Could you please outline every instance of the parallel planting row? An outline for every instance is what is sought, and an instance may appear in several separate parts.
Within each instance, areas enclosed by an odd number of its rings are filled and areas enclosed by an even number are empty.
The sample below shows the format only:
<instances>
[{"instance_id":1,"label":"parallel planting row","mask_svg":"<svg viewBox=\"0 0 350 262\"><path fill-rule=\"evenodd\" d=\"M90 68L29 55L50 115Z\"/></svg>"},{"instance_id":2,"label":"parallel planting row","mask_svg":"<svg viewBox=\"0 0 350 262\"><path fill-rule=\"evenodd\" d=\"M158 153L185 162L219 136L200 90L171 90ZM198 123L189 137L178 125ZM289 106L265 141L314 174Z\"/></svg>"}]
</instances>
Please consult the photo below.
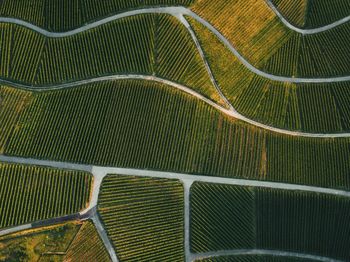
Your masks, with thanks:
<instances>
[{"instance_id":1,"label":"parallel planting row","mask_svg":"<svg viewBox=\"0 0 350 262\"><path fill-rule=\"evenodd\" d=\"M350 217L350 200L345 197L307 192L260 188L253 188L237 186L201 183L195 183L191 188L191 250L196 253L202 253L221 250L229 250L262 249L283 251L321 256L347 261L350 256L349 248L350 242L349 238L350 228L348 221Z\"/></svg>"},{"instance_id":2,"label":"parallel planting row","mask_svg":"<svg viewBox=\"0 0 350 262\"><path fill-rule=\"evenodd\" d=\"M12 17L24 20L51 31L67 31L82 26L87 23L104 18L104 17L131 10L132 9L137 9L158 6L176 6L174 5L188 6L192 4L194 0L113 0L83 0L63 0L57 1L35 0L3 0L0 4L0 16Z\"/></svg>"},{"instance_id":3,"label":"parallel planting row","mask_svg":"<svg viewBox=\"0 0 350 262\"><path fill-rule=\"evenodd\" d=\"M169 15L146 14L124 18L72 36L63 38L48 38L31 30L14 25L6 24L0 24L0 31L3 35L1 42L2 47L0 61L2 65L0 74L1 78L36 86L46 86L116 74L120 75L134 74L153 75L183 84L194 90L215 101L220 102L220 98L212 84L203 62L187 29L175 18Z\"/></svg>"},{"instance_id":4,"label":"parallel planting row","mask_svg":"<svg viewBox=\"0 0 350 262\"><path fill-rule=\"evenodd\" d=\"M235 256L233 255L231 256L213 257L209 258L196 260L196 262L314 262L314 260L305 259L288 257L269 256L265 255L237 255Z\"/></svg>"},{"instance_id":5,"label":"parallel planting row","mask_svg":"<svg viewBox=\"0 0 350 262\"><path fill-rule=\"evenodd\" d=\"M112 242L118 255L118 258L121 262L126 261L184 261L184 214L183 191L182 185L179 181L175 180L136 177L115 175L108 175L103 181L99 197L98 210L108 235Z\"/></svg>"},{"instance_id":6,"label":"parallel planting row","mask_svg":"<svg viewBox=\"0 0 350 262\"><path fill-rule=\"evenodd\" d=\"M229 117L194 97L164 85L148 81L124 80L85 85L80 87L49 92L34 93L32 104L26 107L5 149L5 154L73 162L91 163L101 165L175 171L177 172L278 181L334 187L350 188L350 178L348 174L350 167L350 139L317 139L287 136L272 133L241 122Z\"/></svg>"},{"instance_id":7,"label":"parallel planting row","mask_svg":"<svg viewBox=\"0 0 350 262\"><path fill-rule=\"evenodd\" d=\"M335 22L348 16L350 12L350 2L346 0L335 0L331 1L325 0L319 0L315 1L309 0L270 0L279 10L286 19L291 23L299 27L304 28L315 28L328 25Z\"/></svg>"},{"instance_id":8,"label":"parallel planting row","mask_svg":"<svg viewBox=\"0 0 350 262\"><path fill-rule=\"evenodd\" d=\"M81 172L65 171L49 168L1 163L0 168L0 228L23 224L34 221L63 216L69 214L77 213L86 207L89 200L92 176L86 173Z\"/></svg>"},{"instance_id":9,"label":"parallel planting row","mask_svg":"<svg viewBox=\"0 0 350 262\"><path fill-rule=\"evenodd\" d=\"M350 51L348 43L350 39L350 23L347 23L330 30L318 34L306 35L301 34L289 29L284 25L273 11L264 0L219 0L215 1L207 0L196 2L193 6L193 10L219 30L246 59L252 64L262 70L270 72L272 74L294 77L327 77L346 76L350 74Z\"/></svg>"},{"instance_id":10,"label":"parallel planting row","mask_svg":"<svg viewBox=\"0 0 350 262\"><path fill-rule=\"evenodd\" d=\"M191 24L194 29L201 44L211 67L214 76L224 94L238 112L247 117L266 124L286 129L323 133L345 132L350 130L350 82L333 83L323 84L294 84L286 82L281 82L273 81L255 74L246 68L215 35L194 20L190 19ZM278 63L282 65L285 63Z\"/></svg>"}]
</instances>

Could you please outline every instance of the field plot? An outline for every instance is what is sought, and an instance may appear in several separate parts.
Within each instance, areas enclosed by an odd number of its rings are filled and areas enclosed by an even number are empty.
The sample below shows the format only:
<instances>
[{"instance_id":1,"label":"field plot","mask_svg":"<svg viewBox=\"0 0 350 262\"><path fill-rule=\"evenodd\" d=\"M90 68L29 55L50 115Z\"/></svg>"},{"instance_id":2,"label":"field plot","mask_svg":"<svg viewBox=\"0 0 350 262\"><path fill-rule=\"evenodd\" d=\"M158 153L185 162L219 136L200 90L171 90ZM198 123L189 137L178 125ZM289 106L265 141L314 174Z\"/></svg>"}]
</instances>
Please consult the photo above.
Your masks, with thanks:
<instances>
[{"instance_id":1,"label":"field plot","mask_svg":"<svg viewBox=\"0 0 350 262\"><path fill-rule=\"evenodd\" d=\"M3 153L5 147L9 137L15 128L19 117L24 108L30 103L31 99L31 93L2 86L0 86L0 124L1 122L0 129L0 153Z\"/></svg>"},{"instance_id":2,"label":"field plot","mask_svg":"<svg viewBox=\"0 0 350 262\"><path fill-rule=\"evenodd\" d=\"M257 255L238 255L236 256L215 257L211 258L203 259L196 260L196 262L313 262L316 260L311 260L298 258L282 257L271 256Z\"/></svg>"},{"instance_id":3,"label":"field plot","mask_svg":"<svg viewBox=\"0 0 350 262\"><path fill-rule=\"evenodd\" d=\"M224 0L212 1L208 0L206 1L199 1L193 5L193 11L197 13L205 19L220 31L241 54L245 58L254 66L261 70L266 71L272 74L293 77L308 77L315 78L344 76L349 75L350 62L350 51L348 43L350 37L349 33L350 22L322 33L310 35L303 35L287 28L263 0L240 0L236 1L230 0Z\"/></svg>"},{"instance_id":4,"label":"field plot","mask_svg":"<svg viewBox=\"0 0 350 262\"><path fill-rule=\"evenodd\" d=\"M302 28L315 28L328 25L348 16L350 12L350 5L349 1L345 0L333 0L335 1L319 0L315 1L309 0L272 0L272 1L282 14L290 23Z\"/></svg>"},{"instance_id":5,"label":"field plot","mask_svg":"<svg viewBox=\"0 0 350 262\"><path fill-rule=\"evenodd\" d=\"M348 247L349 243L350 226L347 222L350 215L350 200L344 197L306 192L281 190L276 189L250 188L238 186L197 183L191 189L191 250L198 253L221 250L240 249L255 249L276 250L316 255L343 260L349 259L350 255ZM249 236L249 242L246 241Z\"/></svg>"},{"instance_id":6,"label":"field plot","mask_svg":"<svg viewBox=\"0 0 350 262\"><path fill-rule=\"evenodd\" d=\"M69 214L77 213L86 207L89 200L92 177L89 174L81 172L65 171L55 169L31 166L1 163L0 168L0 228L23 224L34 221L57 217Z\"/></svg>"},{"instance_id":7,"label":"field plot","mask_svg":"<svg viewBox=\"0 0 350 262\"><path fill-rule=\"evenodd\" d=\"M20 118L20 125L13 134L5 150L6 154L72 162L89 163L100 165L171 171L194 174L269 180L341 188L350 188L350 180L348 175L350 154L349 139L316 139L278 135L250 126L221 114L210 106L192 96L160 84L148 81L134 81L130 80L92 84L70 89L51 92L36 93L33 101Z\"/></svg>"},{"instance_id":8,"label":"field plot","mask_svg":"<svg viewBox=\"0 0 350 262\"><path fill-rule=\"evenodd\" d=\"M291 130L299 130L324 133L331 132L341 132L350 130L350 116L349 112L350 96L348 91L350 86L349 82L340 83L318 84L295 84L284 82L273 81L260 76L256 75L250 71L228 50L220 40L201 25L191 19L189 20L197 35L211 67L213 74L225 96L228 98L237 111L251 119L270 125Z\"/></svg>"},{"instance_id":9,"label":"field plot","mask_svg":"<svg viewBox=\"0 0 350 262\"><path fill-rule=\"evenodd\" d=\"M134 177L115 175L108 175L103 181L99 199L98 210L100 214L108 235L114 245L120 261L184 261L184 216L183 189L182 185L179 181L163 179Z\"/></svg>"},{"instance_id":10,"label":"field plot","mask_svg":"<svg viewBox=\"0 0 350 262\"><path fill-rule=\"evenodd\" d=\"M31 230L21 232L0 237L0 261L63 261L64 251L66 250L77 233L81 225L73 222L64 224Z\"/></svg>"},{"instance_id":11,"label":"field plot","mask_svg":"<svg viewBox=\"0 0 350 262\"><path fill-rule=\"evenodd\" d=\"M223 103L211 81L202 59L199 54L194 42L186 28L175 18L169 15L146 14L126 18L109 23L88 31L65 38L48 38L31 30L15 25L3 24L0 29L5 37L1 41L5 51L1 57L4 66L0 73L0 77L29 85L40 86L52 85L117 74L125 75L130 74L154 75L186 85L214 101Z\"/></svg>"},{"instance_id":12,"label":"field plot","mask_svg":"<svg viewBox=\"0 0 350 262\"><path fill-rule=\"evenodd\" d=\"M62 261L66 262L83 261L94 261L109 262L110 258L91 221L87 221L82 223L78 222L70 222L63 224L47 227L29 230L0 237L0 261Z\"/></svg>"},{"instance_id":13,"label":"field plot","mask_svg":"<svg viewBox=\"0 0 350 262\"><path fill-rule=\"evenodd\" d=\"M92 222L88 221L89 222L84 222L81 226L79 231L76 235L74 239L70 244L69 248L65 252L64 261L68 262L81 261L97 261L106 262L110 261L109 255Z\"/></svg>"},{"instance_id":14,"label":"field plot","mask_svg":"<svg viewBox=\"0 0 350 262\"><path fill-rule=\"evenodd\" d=\"M12 17L27 21L51 31L65 31L80 27L87 23L104 18L104 17L131 10L136 9L158 6L176 6L174 5L188 6L194 2L194 0L147 0L143 1L137 0L106 0L102 1L96 0L84 0L84 2L77 0L64 0L56 1L34 0L3 0L0 4L0 16Z\"/></svg>"}]
</instances>

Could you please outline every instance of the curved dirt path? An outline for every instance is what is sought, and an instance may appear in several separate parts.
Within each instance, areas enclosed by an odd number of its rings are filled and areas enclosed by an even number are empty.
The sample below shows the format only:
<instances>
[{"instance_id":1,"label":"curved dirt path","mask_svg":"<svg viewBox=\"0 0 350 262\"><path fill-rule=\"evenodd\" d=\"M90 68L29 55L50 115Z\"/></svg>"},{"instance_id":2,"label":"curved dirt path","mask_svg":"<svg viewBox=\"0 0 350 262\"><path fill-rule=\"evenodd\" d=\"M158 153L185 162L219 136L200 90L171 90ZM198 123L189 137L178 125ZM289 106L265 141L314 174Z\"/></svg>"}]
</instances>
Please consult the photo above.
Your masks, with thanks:
<instances>
[{"instance_id":1,"label":"curved dirt path","mask_svg":"<svg viewBox=\"0 0 350 262\"><path fill-rule=\"evenodd\" d=\"M270 126L253 120L246 117L238 112L234 108L227 109L217 104L211 100L207 98L193 90L183 85L161 78L149 75L112 75L101 77L88 79L70 83L61 84L61 85L42 87L38 86L38 87L29 86L8 81L0 80L0 84L1 83L14 87L22 89L42 92L52 90L71 88L79 86L86 84L106 81L115 80L143 80L152 81L164 84L173 87L193 96L202 101L213 107L219 111L231 117L235 118L252 125L275 133L298 137L317 138L346 138L350 137L350 133L313 133L294 131L287 130Z\"/></svg>"},{"instance_id":2,"label":"curved dirt path","mask_svg":"<svg viewBox=\"0 0 350 262\"><path fill-rule=\"evenodd\" d=\"M62 38L78 34L117 20L128 17L143 14L161 13L173 15L173 16L178 18L185 15L189 16L206 27L220 39L226 46L249 70L258 75L274 81L296 83L330 83L350 81L350 75L348 76L324 78L298 78L283 76L279 76L267 73L255 67L246 60L238 51L215 27L192 11L183 7L157 7L155 8L147 8L130 11L105 18L85 25L79 28L65 32L51 32L34 25L22 20L14 18L0 17L0 22L10 23L20 25L28 28L48 37L55 38Z\"/></svg>"},{"instance_id":3,"label":"curved dirt path","mask_svg":"<svg viewBox=\"0 0 350 262\"><path fill-rule=\"evenodd\" d=\"M350 16L345 17L339 20L327 25L321 27L309 29L302 29L291 24L281 13L278 9L271 1L272 0L265 0L268 5L279 18L284 25L288 28L299 33L306 35L316 34L324 32L335 28L350 21Z\"/></svg>"}]
</instances>

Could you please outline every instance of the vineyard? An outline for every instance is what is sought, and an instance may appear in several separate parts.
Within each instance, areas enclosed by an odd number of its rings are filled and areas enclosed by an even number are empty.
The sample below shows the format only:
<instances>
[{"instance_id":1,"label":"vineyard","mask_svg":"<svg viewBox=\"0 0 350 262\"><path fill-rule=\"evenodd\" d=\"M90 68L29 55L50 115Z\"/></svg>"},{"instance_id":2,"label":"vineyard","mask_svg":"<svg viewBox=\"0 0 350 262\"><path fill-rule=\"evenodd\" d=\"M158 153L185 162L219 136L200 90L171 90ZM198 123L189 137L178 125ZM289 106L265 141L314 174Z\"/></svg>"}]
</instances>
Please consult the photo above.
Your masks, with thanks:
<instances>
[{"instance_id":1,"label":"vineyard","mask_svg":"<svg viewBox=\"0 0 350 262\"><path fill-rule=\"evenodd\" d=\"M106 229L107 233L115 248L120 261L184 261L184 215L183 188L181 183L177 180L173 180L150 178L145 178L115 175L108 175L103 181L99 197L98 210Z\"/></svg>"},{"instance_id":2,"label":"vineyard","mask_svg":"<svg viewBox=\"0 0 350 262\"><path fill-rule=\"evenodd\" d=\"M268 180L332 187L350 188L348 172L350 165L349 159L350 155L349 139L324 139L293 137L275 134L250 126L221 114L210 106L192 96L154 82L144 81L125 80L86 85L71 89L48 92L36 93L31 104L26 109L19 120L19 124L5 149L5 154L82 163L88 163L106 166L131 167L143 169L164 170L187 173Z\"/></svg>"},{"instance_id":3,"label":"vineyard","mask_svg":"<svg viewBox=\"0 0 350 262\"><path fill-rule=\"evenodd\" d=\"M244 0L232 1L223 0L213 1L207 0L197 2L192 9L219 30L241 54L247 60L256 67L271 74L295 77L333 77L349 75L350 60L349 37L349 33L350 22L343 25L319 34L305 35L298 33L287 28L280 20L270 8L264 0Z\"/></svg>"},{"instance_id":4,"label":"vineyard","mask_svg":"<svg viewBox=\"0 0 350 262\"><path fill-rule=\"evenodd\" d=\"M349 1L345 0L335 0L331 1L325 0L319 0L315 1L307 0L270 0L279 10L286 19L293 24L299 27L306 28L314 28L328 25L348 16L350 11L350 5Z\"/></svg>"},{"instance_id":5,"label":"vineyard","mask_svg":"<svg viewBox=\"0 0 350 262\"><path fill-rule=\"evenodd\" d=\"M31 100L31 93L2 86L0 86L0 121L1 125L0 126L0 153L3 153L4 149L9 138L15 127L19 117L22 111Z\"/></svg>"},{"instance_id":6,"label":"vineyard","mask_svg":"<svg viewBox=\"0 0 350 262\"><path fill-rule=\"evenodd\" d=\"M191 243L191 251L195 253L203 253L209 251L239 249L250 249L254 248L256 239L255 232L256 231L254 218L255 210L255 204L254 193L252 189L248 188L223 185L214 185L196 182L191 188L191 213L190 217Z\"/></svg>"},{"instance_id":7,"label":"vineyard","mask_svg":"<svg viewBox=\"0 0 350 262\"><path fill-rule=\"evenodd\" d=\"M196 183L191 189L191 249L196 253L233 249L256 249L275 250L311 254L342 260L347 260L350 256L348 247L349 243L350 226L347 222L350 217L350 199L338 196L312 193L308 192L257 188L249 188L237 186Z\"/></svg>"},{"instance_id":8,"label":"vineyard","mask_svg":"<svg viewBox=\"0 0 350 262\"><path fill-rule=\"evenodd\" d=\"M217 257L196 260L196 262L313 262L316 260L303 259L299 258L285 257L257 255L236 255L238 256L231 255L233 256Z\"/></svg>"},{"instance_id":9,"label":"vineyard","mask_svg":"<svg viewBox=\"0 0 350 262\"><path fill-rule=\"evenodd\" d=\"M64 38L47 38L31 30L14 25L4 24L0 29L6 37L1 41L5 49L0 61L5 65L0 77L29 85L44 86L76 81L113 74L131 74L154 75L186 85L214 101L222 102L215 88L212 84L203 62L187 29L174 17L167 15L148 14L129 17L106 24L94 29L72 36Z\"/></svg>"},{"instance_id":10,"label":"vineyard","mask_svg":"<svg viewBox=\"0 0 350 262\"><path fill-rule=\"evenodd\" d=\"M254 74L245 67L217 38L201 25L191 19L189 20L197 35L212 69L213 74L225 96L229 99L237 111L247 117L266 124L291 130L299 130L324 133L331 132L342 132L350 130L350 109L349 107L350 103L349 82L321 84L294 84L286 82L276 82Z\"/></svg>"},{"instance_id":11,"label":"vineyard","mask_svg":"<svg viewBox=\"0 0 350 262\"><path fill-rule=\"evenodd\" d=\"M106 262L110 261L109 255L100 238L92 222L88 221L89 222L84 222L81 226L79 231L76 235L74 239L70 244L69 248L66 251L63 261L67 262L82 261L97 261Z\"/></svg>"},{"instance_id":12,"label":"vineyard","mask_svg":"<svg viewBox=\"0 0 350 262\"><path fill-rule=\"evenodd\" d=\"M64 0L56 1L34 0L3 0L0 4L0 16L12 17L24 20L51 31L65 31L80 27L87 23L109 16L134 9L144 8L158 6L173 6L175 5L188 6L194 2L194 0L147 0L143 1L137 0L106 0L102 1L96 0L84 0L84 3L80 0Z\"/></svg>"},{"instance_id":13,"label":"vineyard","mask_svg":"<svg viewBox=\"0 0 350 262\"><path fill-rule=\"evenodd\" d=\"M2 163L0 167L0 228L23 224L34 221L57 217L69 214L77 213L86 207L89 200L92 177L86 173L59 170L48 168Z\"/></svg>"},{"instance_id":14,"label":"vineyard","mask_svg":"<svg viewBox=\"0 0 350 262\"><path fill-rule=\"evenodd\" d=\"M29 230L0 237L0 261L62 261L63 255L66 249L67 249L79 230L81 225L76 222L70 222L65 224L61 224L53 226ZM57 253L62 253L59 255L54 255Z\"/></svg>"}]
</instances>

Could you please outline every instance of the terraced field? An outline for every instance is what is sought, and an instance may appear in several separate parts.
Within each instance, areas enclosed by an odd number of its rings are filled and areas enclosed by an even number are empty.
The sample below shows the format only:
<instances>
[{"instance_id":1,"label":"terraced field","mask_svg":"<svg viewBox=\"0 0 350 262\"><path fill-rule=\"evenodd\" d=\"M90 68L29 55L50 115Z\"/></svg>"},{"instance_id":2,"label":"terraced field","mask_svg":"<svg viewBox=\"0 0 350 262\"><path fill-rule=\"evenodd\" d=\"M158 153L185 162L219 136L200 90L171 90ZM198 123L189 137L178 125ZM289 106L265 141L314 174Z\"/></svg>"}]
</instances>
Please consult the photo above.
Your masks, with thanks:
<instances>
[{"instance_id":1,"label":"terraced field","mask_svg":"<svg viewBox=\"0 0 350 262\"><path fill-rule=\"evenodd\" d=\"M100 194L98 209L107 232L118 254L120 261L184 261L184 217L183 188L179 181L173 180L114 175L108 175L103 181Z\"/></svg>"},{"instance_id":2,"label":"terraced field","mask_svg":"<svg viewBox=\"0 0 350 262\"><path fill-rule=\"evenodd\" d=\"M275 250L308 254L342 260L347 260L350 256L348 248L350 228L347 222L349 214L350 203L348 198L333 195L317 194L308 192L279 190L277 189L247 188L236 186L195 183L191 189L191 248L193 252L197 253L221 250L238 249L250 249Z\"/></svg>"},{"instance_id":3,"label":"terraced field","mask_svg":"<svg viewBox=\"0 0 350 262\"><path fill-rule=\"evenodd\" d=\"M0 228L23 224L34 221L57 217L78 212L85 208L89 200L91 183L92 177L86 173L71 171L65 171L48 168L1 163L0 168Z\"/></svg>"},{"instance_id":4,"label":"terraced field","mask_svg":"<svg viewBox=\"0 0 350 262\"><path fill-rule=\"evenodd\" d=\"M188 19L194 29L201 44L211 67L214 76L224 94L232 104L236 110L247 117L266 124L282 128L293 130L306 130L310 132L342 132L350 130L350 117L349 112L350 97L348 93L350 82L321 84L296 84L285 82L273 81L257 75L250 71L226 48L222 42L201 25L192 19Z\"/></svg>"},{"instance_id":5,"label":"terraced field","mask_svg":"<svg viewBox=\"0 0 350 262\"><path fill-rule=\"evenodd\" d=\"M286 19L293 24L299 27L304 28L314 28L328 25L335 22L348 16L350 12L350 5L349 1L345 0L335 0L331 2L324 0L310 1L312 0L270 0L276 6Z\"/></svg>"},{"instance_id":6,"label":"terraced field","mask_svg":"<svg viewBox=\"0 0 350 262\"><path fill-rule=\"evenodd\" d=\"M138 8L145 8L145 7L177 5L184 6L190 6L195 0L147 0L143 1L135 0L108 0L104 1L94 0L89 0L82 2L78 0L44 1L46 0L19 0L13 1L9 0L5 0L0 3L0 16L18 18L29 22L52 31L67 31L81 26L88 22L89 22L119 13Z\"/></svg>"}]
</instances>

